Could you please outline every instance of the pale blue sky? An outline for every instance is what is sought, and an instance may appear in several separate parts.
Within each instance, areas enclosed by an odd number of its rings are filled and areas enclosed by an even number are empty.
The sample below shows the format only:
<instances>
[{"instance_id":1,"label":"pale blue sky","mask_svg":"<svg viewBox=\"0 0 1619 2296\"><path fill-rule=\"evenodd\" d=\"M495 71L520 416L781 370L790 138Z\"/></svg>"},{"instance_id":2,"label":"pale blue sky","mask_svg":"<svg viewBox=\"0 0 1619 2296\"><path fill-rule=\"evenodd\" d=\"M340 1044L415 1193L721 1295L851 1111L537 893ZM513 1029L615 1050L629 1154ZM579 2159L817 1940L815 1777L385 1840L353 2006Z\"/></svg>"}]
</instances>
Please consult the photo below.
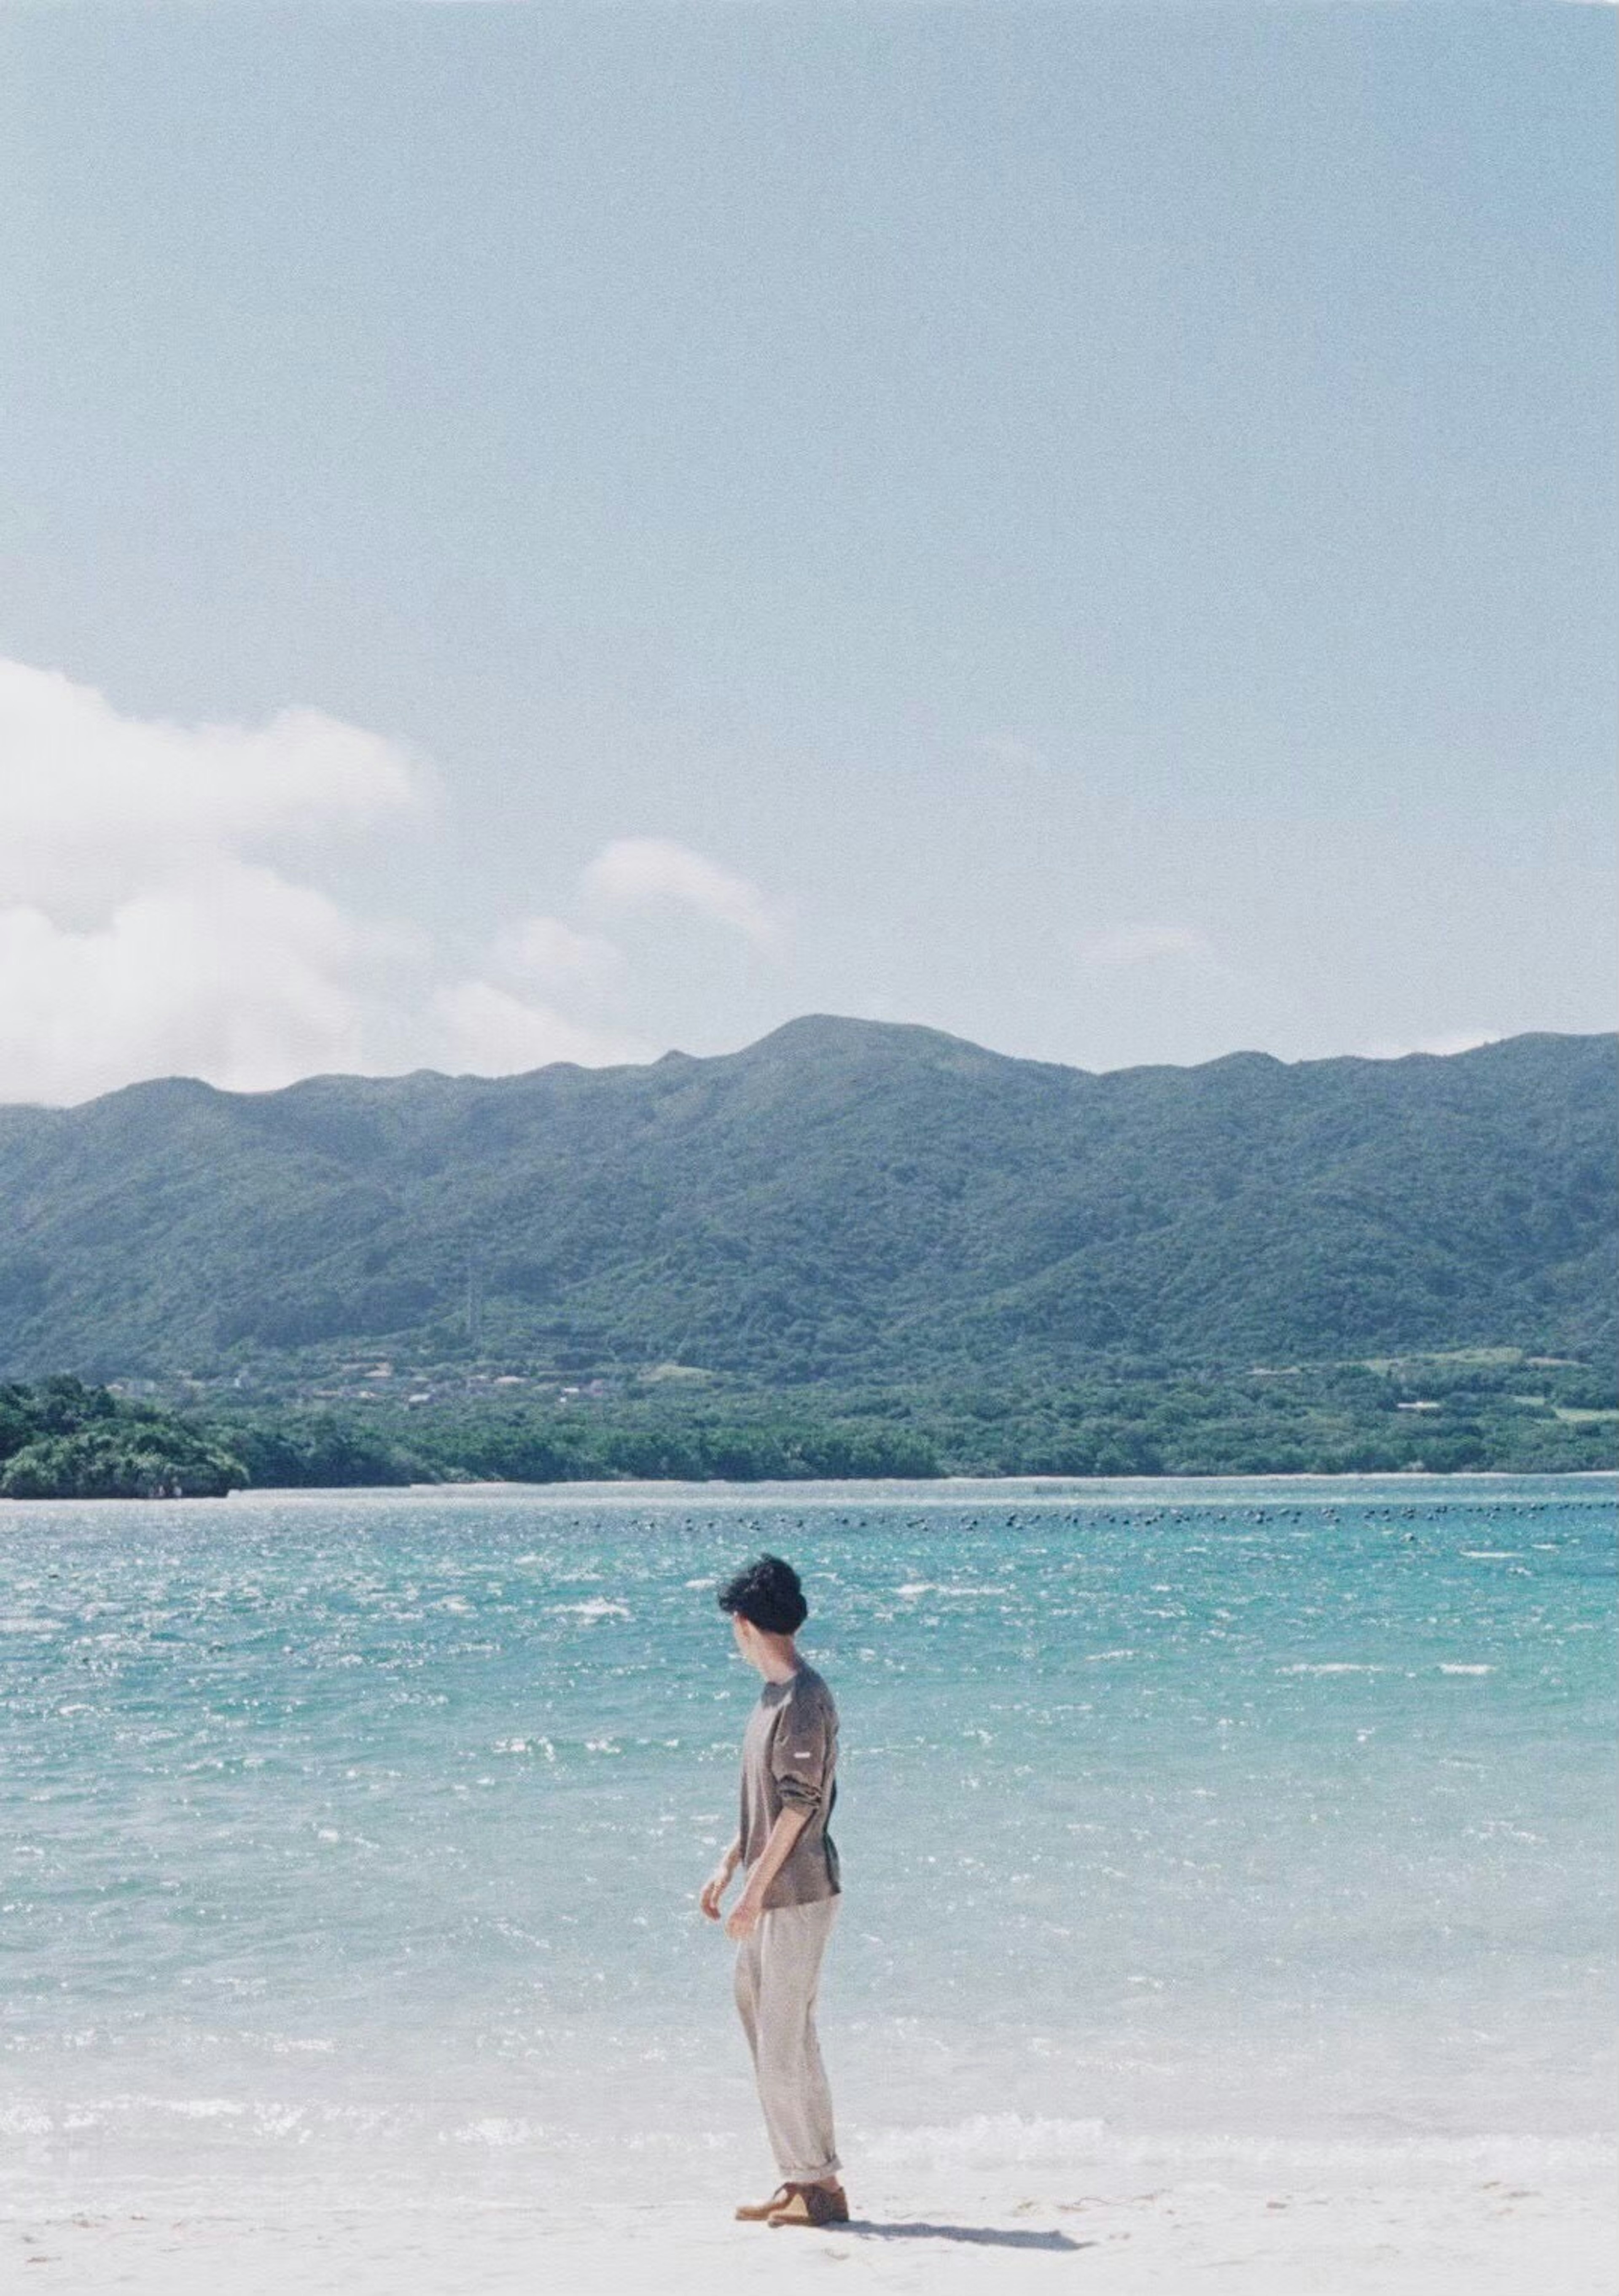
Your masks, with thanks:
<instances>
[{"instance_id":1,"label":"pale blue sky","mask_svg":"<svg viewBox=\"0 0 1619 2296\"><path fill-rule=\"evenodd\" d=\"M1006 1049L1101 1068L1261 1046L1288 1058L1611 1025L1612 10L1580 7L904 6L23 10L1 18L0 655L20 667L0 699L0 832L1 1097L70 1097L167 1066L253 1084L320 1066L525 1066L553 1051L724 1050L812 1008L928 1021ZM292 708L364 729L369 744L301 718L270 738L150 734L141 721L253 728Z\"/></svg>"}]
</instances>

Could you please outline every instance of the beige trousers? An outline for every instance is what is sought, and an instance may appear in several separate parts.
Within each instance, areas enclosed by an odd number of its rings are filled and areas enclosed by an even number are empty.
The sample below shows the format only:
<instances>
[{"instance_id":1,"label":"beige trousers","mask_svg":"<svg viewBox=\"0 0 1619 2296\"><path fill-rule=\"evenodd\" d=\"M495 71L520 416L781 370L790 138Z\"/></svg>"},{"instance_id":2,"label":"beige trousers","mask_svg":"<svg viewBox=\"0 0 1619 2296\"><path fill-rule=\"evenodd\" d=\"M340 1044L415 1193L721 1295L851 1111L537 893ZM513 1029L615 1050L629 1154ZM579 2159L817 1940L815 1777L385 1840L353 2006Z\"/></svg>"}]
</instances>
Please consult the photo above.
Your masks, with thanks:
<instances>
[{"instance_id":1,"label":"beige trousers","mask_svg":"<svg viewBox=\"0 0 1619 2296\"><path fill-rule=\"evenodd\" d=\"M737 2005L752 2054L761 2105L779 2173L784 2181L814 2182L838 2172L830 2094L818 2044L814 2017L822 1959L841 1902L837 1895L815 1902L768 1909L738 1948L733 1980Z\"/></svg>"}]
</instances>

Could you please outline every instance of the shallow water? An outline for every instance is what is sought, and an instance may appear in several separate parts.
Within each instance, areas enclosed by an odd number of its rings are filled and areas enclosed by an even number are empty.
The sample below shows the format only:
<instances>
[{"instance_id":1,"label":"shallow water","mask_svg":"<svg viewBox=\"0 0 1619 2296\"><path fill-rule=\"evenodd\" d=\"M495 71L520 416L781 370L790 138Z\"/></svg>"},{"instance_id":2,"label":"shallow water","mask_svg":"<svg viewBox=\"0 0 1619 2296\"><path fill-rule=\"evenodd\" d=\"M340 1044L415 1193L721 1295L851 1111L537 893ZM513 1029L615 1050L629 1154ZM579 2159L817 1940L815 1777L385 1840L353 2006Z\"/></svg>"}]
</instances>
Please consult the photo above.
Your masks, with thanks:
<instances>
[{"instance_id":1,"label":"shallow water","mask_svg":"<svg viewBox=\"0 0 1619 2296\"><path fill-rule=\"evenodd\" d=\"M0 1507L0 1945L7 2014L0 2061L0 2130L15 2202L117 2204L241 2177L367 2191L580 2192L632 2148L655 2161L758 2146L722 1941L692 1901L732 1824L737 1742L757 1683L735 1660L713 1586L762 1546L798 1562L814 1606L805 1646L838 1693L844 1726L837 1833L846 1885L822 2018L846 2140L872 2159L1372 2147L1460 2159L1484 2140L1578 2153L1612 2127L1615 1742L1612 1479L1312 1480L261 1495L222 1503Z\"/></svg>"}]
</instances>

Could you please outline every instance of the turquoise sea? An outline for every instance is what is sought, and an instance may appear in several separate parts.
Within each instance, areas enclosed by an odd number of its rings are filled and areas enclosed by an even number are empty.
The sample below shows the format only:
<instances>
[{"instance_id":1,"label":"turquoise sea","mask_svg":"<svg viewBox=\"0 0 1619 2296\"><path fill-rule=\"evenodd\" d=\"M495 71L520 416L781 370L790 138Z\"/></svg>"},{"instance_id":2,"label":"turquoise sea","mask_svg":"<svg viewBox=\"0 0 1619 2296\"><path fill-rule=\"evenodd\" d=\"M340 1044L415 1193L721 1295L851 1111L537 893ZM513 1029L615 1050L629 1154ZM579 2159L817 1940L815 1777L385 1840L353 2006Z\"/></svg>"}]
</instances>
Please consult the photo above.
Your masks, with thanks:
<instances>
[{"instance_id":1,"label":"turquoise sea","mask_svg":"<svg viewBox=\"0 0 1619 2296\"><path fill-rule=\"evenodd\" d=\"M574 2195L621 2178L626 2147L658 2173L763 2160L729 1992L730 1948L694 1906L734 1813L736 1746L758 1682L734 1657L715 1583L761 1547L797 1562L814 1607L804 1645L838 1694L844 1726L837 1826L847 1893L824 1989L823 2027L847 2161L1196 2152L1466 2158L1479 2144L1585 2156L1614 2129L1615 1678L1612 1478L435 1490L0 1508L0 2140L8 2209L227 2198L234 2184L388 2195Z\"/></svg>"}]
</instances>

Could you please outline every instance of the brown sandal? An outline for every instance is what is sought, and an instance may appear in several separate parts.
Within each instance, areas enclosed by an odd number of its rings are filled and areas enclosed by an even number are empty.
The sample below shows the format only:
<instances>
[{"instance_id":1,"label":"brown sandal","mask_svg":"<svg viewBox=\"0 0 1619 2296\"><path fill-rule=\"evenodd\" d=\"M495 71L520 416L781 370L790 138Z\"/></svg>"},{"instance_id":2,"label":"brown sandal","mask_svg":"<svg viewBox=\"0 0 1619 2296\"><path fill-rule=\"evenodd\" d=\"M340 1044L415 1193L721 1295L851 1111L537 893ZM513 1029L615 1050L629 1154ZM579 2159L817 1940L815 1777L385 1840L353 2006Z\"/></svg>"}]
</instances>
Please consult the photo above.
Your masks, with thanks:
<instances>
[{"instance_id":1,"label":"brown sandal","mask_svg":"<svg viewBox=\"0 0 1619 2296\"><path fill-rule=\"evenodd\" d=\"M774 2213L789 2203L798 2188L789 2183L782 2183L767 2201L756 2204L740 2204L734 2211L736 2221L768 2221Z\"/></svg>"},{"instance_id":2,"label":"brown sandal","mask_svg":"<svg viewBox=\"0 0 1619 2296\"><path fill-rule=\"evenodd\" d=\"M772 2228L825 2226L849 2223L847 2200L840 2183L830 2185L816 2184L791 2187L786 2205L778 2205L767 2218Z\"/></svg>"}]
</instances>

